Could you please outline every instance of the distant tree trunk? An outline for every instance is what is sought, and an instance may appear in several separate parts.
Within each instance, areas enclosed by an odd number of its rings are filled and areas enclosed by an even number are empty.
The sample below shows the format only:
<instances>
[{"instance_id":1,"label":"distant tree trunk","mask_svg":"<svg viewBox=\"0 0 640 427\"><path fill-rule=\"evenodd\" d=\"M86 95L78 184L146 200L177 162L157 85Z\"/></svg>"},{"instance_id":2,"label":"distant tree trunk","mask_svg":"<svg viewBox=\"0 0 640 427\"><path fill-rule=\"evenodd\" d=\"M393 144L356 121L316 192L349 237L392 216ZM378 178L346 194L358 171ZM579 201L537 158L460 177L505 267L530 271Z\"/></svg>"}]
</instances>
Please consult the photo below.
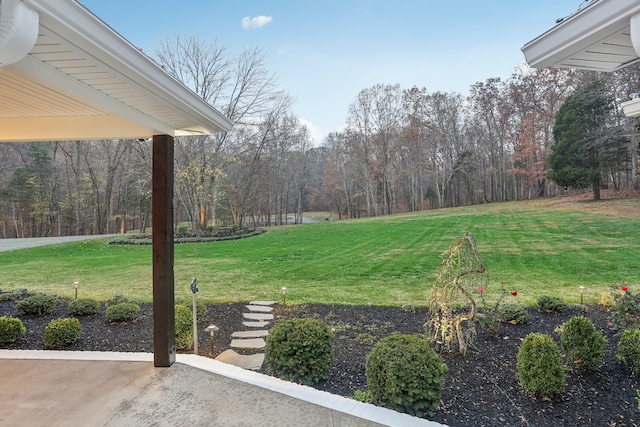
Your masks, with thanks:
<instances>
[{"instance_id":1,"label":"distant tree trunk","mask_svg":"<svg viewBox=\"0 0 640 427\"><path fill-rule=\"evenodd\" d=\"M597 201L601 200L601 193L600 189L601 185L601 178L602 177L598 176L593 178L592 182L593 194L593 201Z\"/></svg>"}]
</instances>

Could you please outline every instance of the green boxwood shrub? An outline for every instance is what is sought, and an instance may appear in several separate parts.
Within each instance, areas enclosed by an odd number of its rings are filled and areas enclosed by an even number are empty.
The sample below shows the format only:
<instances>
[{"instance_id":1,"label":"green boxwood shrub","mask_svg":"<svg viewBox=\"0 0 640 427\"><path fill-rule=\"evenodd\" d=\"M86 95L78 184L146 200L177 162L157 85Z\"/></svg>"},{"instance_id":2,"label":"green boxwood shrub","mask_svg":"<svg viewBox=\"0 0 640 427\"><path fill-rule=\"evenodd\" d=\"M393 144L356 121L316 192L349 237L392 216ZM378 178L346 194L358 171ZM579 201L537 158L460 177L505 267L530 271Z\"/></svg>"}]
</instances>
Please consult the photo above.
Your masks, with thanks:
<instances>
[{"instance_id":1,"label":"green boxwood shrub","mask_svg":"<svg viewBox=\"0 0 640 427\"><path fill-rule=\"evenodd\" d=\"M3 316L0 319L0 343L13 343L23 337L26 332L26 329L22 321L18 318Z\"/></svg>"},{"instance_id":2,"label":"green boxwood shrub","mask_svg":"<svg viewBox=\"0 0 640 427\"><path fill-rule=\"evenodd\" d=\"M206 315L208 310L207 306L205 302L201 300L197 300L196 304L197 314L197 319L200 320ZM192 313L193 303L191 299L187 300L188 299L181 299L178 301L176 301L176 305L183 305L189 309Z\"/></svg>"},{"instance_id":3,"label":"green boxwood shrub","mask_svg":"<svg viewBox=\"0 0 640 427\"><path fill-rule=\"evenodd\" d=\"M550 335L539 333L530 333L526 337L519 349L517 355L517 372L520 383L527 392L535 396L547 397L551 397L563 392L566 386L565 371L563 364L562 356L559 348Z\"/></svg>"},{"instance_id":4,"label":"green boxwood shrub","mask_svg":"<svg viewBox=\"0 0 640 427\"><path fill-rule=\"evenodd\" d=\"M276 324L272 327L266 340L265 359L268 371L283 379L308 384L313 384L328 377L329 370L333 364L333 352L332 343L333 337L328 326L317 319L290 319Z\"/></svg>"},{"instance_id":5,"label":"green boxwood shrub","mask_svg":"<svg viewBox=\"0 0 640 427\"><path fill-rule=\"evenodd\" d=\"M15 297L17 296L12 292L7 292L5 293L0 293L0 302L7 301L13 301L19 298Z\"/></svg>"},{"instance_id":6,"label":"green boxwood shrub","mask_svg":"<svg viewBox=\"0 0 640 427\"><path fill-rule=\"evenodd\" d=\"M108 321L117 323L133 321L137 316L141 308L138 304L134 303L121 303L107 306L106 315Z\"/></svg>"},{"instance_id":7,"label":"green boxwood shrub","mask_svg":"<svg viewBox=\"0 0 640 427\"><path fill-rule=\"evenodd\" d=\"M353 395L352 398L354 400L365 403L371 403L372 400L370 391L368 391L356 390Z\"/></svg>"},{"instance_id":8,"label":"green boxwood shrub","mask_svg":"<svg viewBox=\"0 0 640 427\"><path fill-rule=\"evenodd\" d=\"M84 299L78 299L70 302L68 306L68 311L69 315L74 316L83 316L94 315L98 313L101 307L99 302L93 299L86 298Z\"/></svg>"},{"instance_id":9,"label":"green boxwood shrub","mask_svg":"<svg viewBox=\"0 0 640 427\"><path fill-rule=\"evenodd\" d=\"M546 311L560 313L565 311L567 307L567 303L566 303L560 298L546 295L542 295L537 300L537 304L539 308Z\"/></svg>"},{"instance_id":10,"label":"green boxwood shrub","mask_svg":"<svg viewBox=\"0 0 640 427\"><path fill-rule=\"evenodd\" d=\"M640 329L635 328L633 329L629 329L624 331L618 343L617 358L629 368L630 368L634 375L640 375Z\"/></svg>"},{"instance_id":11,"label":"green boxwood shrub","mask_svg":"<svg viewBox=\"0 0 640 427\"><path fill-rule=\"evenodd\" d=\"M20 289L9 292L0 292L0 302L5 301L12 301L19 300L25 298L29 296L29 293L27 289Z\"/></svg>"},{"instance_id":12,"label":"green boxwood shrub","mask_svg":"<svg viewBox=\"0 0 640 427\"><path fill-rule=\"evenodd\" d=\"M585 316L574 316L562 325L561 342L568 364L581 369L593 371L598 369L604 355L604 350L607 340L601 332L596 330L595 326Z\"/></svg>"},{"instance_id":13,"label":"green boxwood shrub","mask_svg":"<svg viewBox=\"0 0 640 427\"><path fill-rule=\"evenodd\" d=\"M400 334L394 334L379 341L371 350L366 359L366 377L372 403L394 410L419 416L432 413L437 409L441 398L444 378L448 368L439 355L428 345L427 341L416 336Z\"/></svg>"},{"instance_id":14,"label":"green boxwood shrub","mask_svg":"<svg viewBox=\"0 0 640 427\"><path fill-rule=\"evenodd\" d=\"M176 344L176 348L179 350L188 350L192 347L194 342L193 338L193 316L192 309L190 309L186 306L182 304L176 304L174 309L175 311L175 322Z\"/></svg>"},{"instance_id":15,"label":"green boxwood shrub","mask_svg":"<svg viewBox=\"0 0 640 427\"><path fill-rule=\"evenodd\" d=\"M497 316L500 321L505 322L509 322L514 324L518 324L523 323L528 319L529 314L524 307L517 303L507 303L498 307L497 312Z\"/></svg>"},{"instance_id":16,"label":"green boxwood shrub","mask_svg":"<svg viewBox=\"0 0 640 427\"><path fill-rule=\"evenodd\" d=\"M43 316L52 312L58 303L58 299L56 295L37 294L21 300L16 305L16 309L25 315L36 316Z\"/></svg>"},{"instance_id":17,"label":"green boxwood shrub","mask_svg":"<svg viewBox=\"0 0 640 427\"><path fill-rule=\"evenodd\" d=\"M623 291L615 290L613 293L613 297L615 302L610 309L611 315L611 320L613 325L617 330L621 331L634 328L640 326L640 321L639 317L640 313L640 305L638 302L637 297L633 295L631 291Z\"/></svg>"},{"instance_id":18,"label":"green boxwood shrub","mask_svg":"<svg viewBox=\"0 0 640 427\"><path fill-rule=\"evenodd\" d=\"M45 328L44 343L44 347L47 349L58 349L63 348L76 342L78 339L81 332L81 326L79 320L76 318L59 318L51 321Z\"/></svg>"}]
</instances>

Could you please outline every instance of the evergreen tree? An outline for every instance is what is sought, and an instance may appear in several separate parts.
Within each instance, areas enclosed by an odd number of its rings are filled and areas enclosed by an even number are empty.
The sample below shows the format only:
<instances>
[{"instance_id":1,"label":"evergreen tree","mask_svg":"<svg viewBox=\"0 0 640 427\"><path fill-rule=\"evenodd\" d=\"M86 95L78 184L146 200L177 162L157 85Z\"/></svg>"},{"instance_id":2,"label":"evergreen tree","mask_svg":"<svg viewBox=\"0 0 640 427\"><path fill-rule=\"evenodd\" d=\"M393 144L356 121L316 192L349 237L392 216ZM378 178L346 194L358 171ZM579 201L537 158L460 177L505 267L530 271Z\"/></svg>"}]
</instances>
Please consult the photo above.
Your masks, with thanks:
<instances>
[{"instance_id":1,"label":"evergreen tree","mask_svg":"<svg viewBox=\"0 0 640 427\"><path fill-rule=\"evenodd\" d=\"M577 89L574 94L568 97L558 111L553 131L555 141L548 159L550 170L548 177L562 186L580 189L592 186L595 201L600 199L600 189L603 172L612 172L620 170L628 159L628 141L621 126L615 125L615 107L613 99L602 82L597 81Z\"/></svg>"}]
</instances>

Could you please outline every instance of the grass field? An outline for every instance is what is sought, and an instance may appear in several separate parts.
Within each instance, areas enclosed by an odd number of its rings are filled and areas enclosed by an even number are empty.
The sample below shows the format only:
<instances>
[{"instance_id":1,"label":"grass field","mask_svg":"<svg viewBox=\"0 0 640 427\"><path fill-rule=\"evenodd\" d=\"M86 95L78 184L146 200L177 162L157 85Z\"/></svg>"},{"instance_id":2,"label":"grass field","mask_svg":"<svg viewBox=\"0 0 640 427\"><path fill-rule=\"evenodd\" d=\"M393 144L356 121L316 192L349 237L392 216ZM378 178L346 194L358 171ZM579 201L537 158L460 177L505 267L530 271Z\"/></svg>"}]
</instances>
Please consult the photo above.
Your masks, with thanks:
<instances>
[{"instance_id":1,"label":"grass field","mask_svg":"<svg viewBox=\"0 0 640 427\"><path fill-rule=\"evenodd\" d=\"M502 281L509 290L518 290L518 302L531 305L539 295L557 295L569 302L579 302L579 286L585 286L585 302L596 302L613 284L629 286L635 292L640 286L640 198L606 200L596 203L583 200L563 199L485 205L359 220L339 221L275 228L260 236L234 241L175 245L176 299L189 300L191 277L198 278L199 299L209 302L242 302L254 299L281 299L281 287L287 287L287 303L323 303L424 306L442 255L458 237L468 231L473 234L490 274L489 296L497 294ZM80 282L79 295L104 300L116 294L122 294L145 301L151 301L151 246L109 246L103 239L0 253L0 288L5 291L20 288L54 293L71 298L75 280Z\"/></svg>"}]
</instances>

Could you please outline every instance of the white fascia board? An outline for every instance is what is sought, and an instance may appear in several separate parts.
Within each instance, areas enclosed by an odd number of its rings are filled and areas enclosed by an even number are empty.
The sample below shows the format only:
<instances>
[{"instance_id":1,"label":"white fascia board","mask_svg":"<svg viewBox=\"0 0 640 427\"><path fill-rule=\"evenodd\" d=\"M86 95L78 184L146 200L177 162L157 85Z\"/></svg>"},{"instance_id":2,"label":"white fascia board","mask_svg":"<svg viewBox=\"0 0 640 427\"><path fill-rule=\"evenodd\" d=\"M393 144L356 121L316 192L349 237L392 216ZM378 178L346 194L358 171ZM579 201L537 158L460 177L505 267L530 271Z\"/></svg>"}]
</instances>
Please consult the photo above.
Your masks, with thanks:
<instances>
[{"instance_id":1,"label":"white fascia board","mask_svg":"<svg viewBox=\"0 0 640 427\"><path fill-rule=\"evenodd\" d=\"M636 0L597 0L582 10L567 18L557 25L522 47L527 63L535 68L542 68L556 65L580 51L629 26L630 17L640 12L640 2Z\"/></svg>"},{"instance_id":2,"label":"white fascia board","mask_svg":"<svg viewBox=\"0 0 640 427\"><path fill-rule=\"evenodd\" d=\"M191 90L175 79L137 48L75 0L23 0L40 13L40 24L55 33L119 74L142 89L150 96L169 104L175 109L210 131L229 131L234 124ZM151 31L154 23L148 22Z\"/></svg>"}]
</instances>

